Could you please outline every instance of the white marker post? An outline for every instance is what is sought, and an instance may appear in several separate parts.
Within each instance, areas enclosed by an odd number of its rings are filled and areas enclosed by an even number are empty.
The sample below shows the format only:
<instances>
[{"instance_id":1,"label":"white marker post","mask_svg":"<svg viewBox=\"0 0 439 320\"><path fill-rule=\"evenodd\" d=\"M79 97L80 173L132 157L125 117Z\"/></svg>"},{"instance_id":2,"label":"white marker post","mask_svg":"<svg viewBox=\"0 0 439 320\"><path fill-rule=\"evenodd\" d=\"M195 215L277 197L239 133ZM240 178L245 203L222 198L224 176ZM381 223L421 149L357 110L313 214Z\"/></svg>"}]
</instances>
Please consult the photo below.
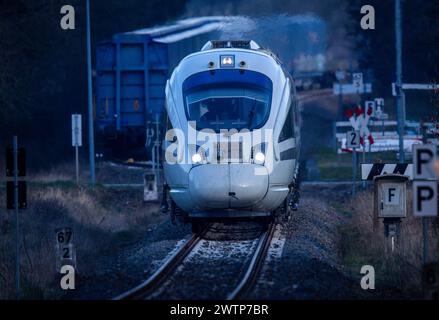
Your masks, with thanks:
<instances>
[{"instance_id":1,"label":"white marker post","mask_svg":"<svg viewBox=\"0 0 439 320\"><path fill-rule=\"evenodd\" d=\"M423 264L427 263L428 259L428 228L429 226L427 218L430 217L436 217L438 213L437 191L437 177L434 168L436 160L436 145L429 145L413 145L413 176L415 181L413 183L413 207L414 215L418 217L422 217L423 229L423 244L424 248L423 253Z\"/></svg>"},{"instance_id":2,"label":"white marker post","mask_svg":"<svg viewBox=\"0 0 439 320\"><path fill-rule=\"evenodd\" d=\"M75 152L76 174L76 184L79 185L79 152L78 148L83 145L82 144L82 118L81 114L72 114L72 146L75 147Z\"/></svg>"}]
</instances>

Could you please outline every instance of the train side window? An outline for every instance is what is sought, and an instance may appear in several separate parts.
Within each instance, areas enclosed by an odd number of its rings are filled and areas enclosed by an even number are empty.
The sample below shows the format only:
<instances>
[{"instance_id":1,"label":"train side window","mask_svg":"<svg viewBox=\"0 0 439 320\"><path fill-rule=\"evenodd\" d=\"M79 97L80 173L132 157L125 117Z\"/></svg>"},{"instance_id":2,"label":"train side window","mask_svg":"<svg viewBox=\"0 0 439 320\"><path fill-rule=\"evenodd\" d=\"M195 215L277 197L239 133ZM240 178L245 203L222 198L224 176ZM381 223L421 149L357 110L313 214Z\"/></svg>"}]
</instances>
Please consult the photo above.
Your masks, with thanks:
<instances>
[{"instance_id":1,"label":"train side window","mask_svg":"<svg viewBox=\"0 0 439 320\"><path fill-rule=\"evenodd\" d=\"M278 140L279 143L285 141L294 137L294 122L293 111L293 107L291 104L284 124Z\"/></svg>"}]
</instances>

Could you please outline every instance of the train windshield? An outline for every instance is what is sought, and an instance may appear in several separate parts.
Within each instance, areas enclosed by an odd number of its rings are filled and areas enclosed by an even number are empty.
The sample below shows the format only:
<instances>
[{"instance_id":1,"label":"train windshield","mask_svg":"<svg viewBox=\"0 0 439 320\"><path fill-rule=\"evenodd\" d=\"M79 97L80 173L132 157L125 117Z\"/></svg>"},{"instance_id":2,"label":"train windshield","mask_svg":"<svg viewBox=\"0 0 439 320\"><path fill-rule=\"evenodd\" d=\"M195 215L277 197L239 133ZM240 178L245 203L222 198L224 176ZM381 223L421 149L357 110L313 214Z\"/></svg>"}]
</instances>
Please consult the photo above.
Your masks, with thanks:
<instances>
[{"instance_id":1,"label":"train windshield","mask_svg":"<svg viewBox=\"0 0 439 320\"><path fill-rule=\"evenodd\" d=\"M209 72L204 72L193 75L186 80L183 85L183 91L186 113L188 120L196 122L197 130L206 129L212 129L218 132L220 129L235 129L239 130L246 129L252 130L263 126L267 120L270 110L272 91L272 83L270 79L264 75L256 72L250 71L241 72L238 70L217 70L213 73Z\"/></svg>"}]
</instances>

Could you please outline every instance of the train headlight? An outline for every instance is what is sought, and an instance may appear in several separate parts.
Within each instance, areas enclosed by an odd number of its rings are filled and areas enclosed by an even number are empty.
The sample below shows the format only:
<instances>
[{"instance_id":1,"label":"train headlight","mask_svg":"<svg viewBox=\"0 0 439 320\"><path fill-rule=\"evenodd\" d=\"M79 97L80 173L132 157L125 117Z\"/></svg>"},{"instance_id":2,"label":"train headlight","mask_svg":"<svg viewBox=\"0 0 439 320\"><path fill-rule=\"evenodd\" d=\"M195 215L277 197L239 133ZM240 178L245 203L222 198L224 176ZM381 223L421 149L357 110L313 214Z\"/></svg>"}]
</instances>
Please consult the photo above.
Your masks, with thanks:
<instances>
[{"instance_id":1,"label":"train headlight","mask_svg":"<svg viewBox=\"0 0 439 320\"><path fill-rule=\"evenodd\" d=\"M265 160L265 156L264 153L260 152L258 152L255 154L254 161L256 164L260 164L260 165L264 164Z\"/></svg>"},{"instance_id":2,"label":"train headlight","mask_svg":"<svg viewBox=\"0 0 439 320\"><path fill-rule=\"evenodd\" d=\"M198 164L202 162L202 156L198 153L194 153L196 154L192 155L192 161L194 164Z\"/></svg>"},{"instance_id":3,"label":"train headlight","mask_svg":"<svg viewBox=\"0 0 439 320\"><path fill-rule=\"evenodd\" d=\"M194 152L191 156L192 164L194 165L198 165L206 163L207 159L207 152L201 147L197 145L189 145L190 150L193 150L190 152Z\"/></svg>"},{"instance_id":4,"label":"train headlight","mask_svg":"<svg viewBox=\"0 0 439 320\"><path fill-rule=\"evenodd\" d=\"M220 58L220 67L223 68L234 68L235 66L235 56L233 55L221 55Z\"/></svg>"}]
</instances>

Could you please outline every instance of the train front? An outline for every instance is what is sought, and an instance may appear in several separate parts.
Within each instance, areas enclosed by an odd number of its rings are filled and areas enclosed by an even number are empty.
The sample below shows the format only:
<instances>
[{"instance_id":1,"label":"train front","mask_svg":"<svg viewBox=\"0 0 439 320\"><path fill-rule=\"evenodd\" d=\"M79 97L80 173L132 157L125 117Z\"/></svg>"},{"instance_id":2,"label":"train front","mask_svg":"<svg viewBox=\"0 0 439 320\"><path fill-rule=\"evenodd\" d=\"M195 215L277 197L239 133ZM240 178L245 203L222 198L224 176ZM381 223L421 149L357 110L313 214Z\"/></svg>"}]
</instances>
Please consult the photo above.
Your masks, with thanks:
<instances>
[{"instance_id":1,"label":"train front","mask_svg":"<svg viewBox=\"0 0 439 320\"><path fill-rule=\"evenodd\" d=\"M281 161L280 145L272 142L279 139L282 127L274 124L287 121L287 109L291 104L291 82L285 75L280 65L272 55L259 49L255 42L240 42L235 46L229 42L209 42L202 50L183 59L170 78L166 87L167 131L163 147L165 179L170 188L170 196L177 206L193 218L255 217L268 216L281 204L289 192L288 185L293 180L295 160L291 157L290 161Z\"/></svg>"}]
</instances>

